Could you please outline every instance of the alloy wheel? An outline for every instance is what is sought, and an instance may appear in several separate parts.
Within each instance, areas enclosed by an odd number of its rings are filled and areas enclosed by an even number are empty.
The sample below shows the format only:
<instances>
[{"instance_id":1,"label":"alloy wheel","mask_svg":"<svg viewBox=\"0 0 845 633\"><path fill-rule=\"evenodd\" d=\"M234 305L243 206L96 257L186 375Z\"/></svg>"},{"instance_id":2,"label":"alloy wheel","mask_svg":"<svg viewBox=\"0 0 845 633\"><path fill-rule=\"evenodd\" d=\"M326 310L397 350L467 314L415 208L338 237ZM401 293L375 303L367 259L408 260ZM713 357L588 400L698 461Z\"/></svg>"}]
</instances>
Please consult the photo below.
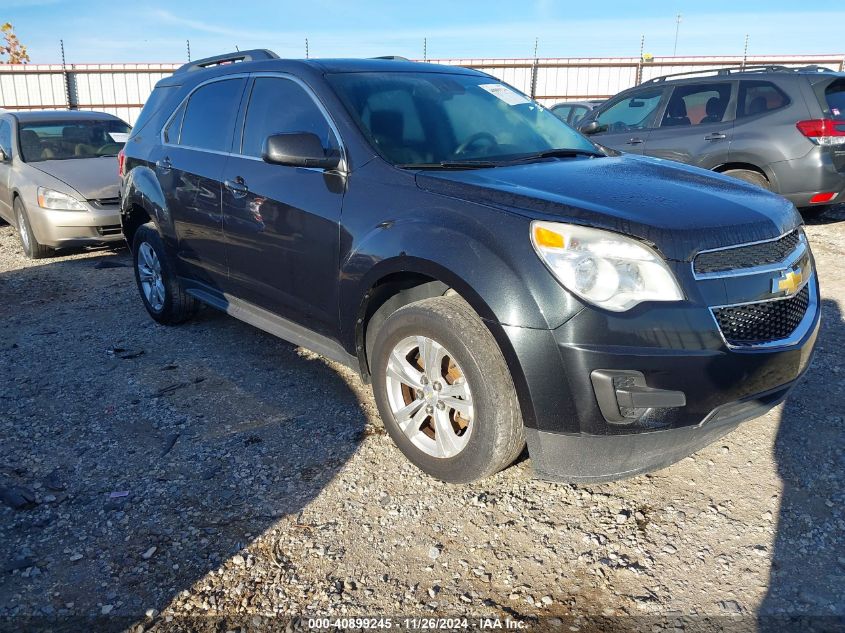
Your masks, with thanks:
<instances>
[{"instance_id":1,"label":"alloy wheel","mask_svg":"<svg viewBox=\"0 0 845 633\"><path fill-rule=\"evenodd\" d=\"M138 250L137 267L141 288L145 298L153 310L159 312L164 308L165 289L162 277L161 264L157 254L149 243L143 241Z\"/></svg>"},{"instance_id":2,"label":"alloy wheel","mask_svg":"<svg viewBox=\"0 0 845 633\"><path fill-rule=\"evenodd\" d=\"M473 429L474 411L471 390L464 373L450 352L438 342L426 336L405 337L394 347L388 359L386 377L388 401L395 420L401 430L417 448L436 458L448 458L456 456L466 447Z\"/></svg>"}]
</instances>

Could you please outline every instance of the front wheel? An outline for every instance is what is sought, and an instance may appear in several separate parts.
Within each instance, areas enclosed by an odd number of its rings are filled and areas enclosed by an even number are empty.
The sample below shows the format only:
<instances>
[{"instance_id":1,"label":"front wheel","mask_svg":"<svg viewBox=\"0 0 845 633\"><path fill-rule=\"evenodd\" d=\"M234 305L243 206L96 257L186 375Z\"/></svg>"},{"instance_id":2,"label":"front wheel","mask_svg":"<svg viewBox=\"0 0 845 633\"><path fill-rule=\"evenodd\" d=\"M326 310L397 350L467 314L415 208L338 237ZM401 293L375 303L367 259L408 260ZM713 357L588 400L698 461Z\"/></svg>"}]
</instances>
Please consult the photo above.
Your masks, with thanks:
<instances>
[{"instance_id":1,"label":"front wheel","mask_svg":"<svg viewBox=\"0 0 845 633\"><path fill-rule=\"evenodd\" d=\"M20 197L16 197L13 206L18 232L20 242L25 255L31 259L42 259L48 257L53 252L50 248L39 243L31 227L25 207Z\"/></svg>"},{"instance_id":2,"label":"front wheel","mask_svg":"<svg viewBox=\"0 0 845 633\"><path fill-rule=\"evenodd\" d=\"M408 459L427 474L450 483L465 483L489 476L511 464L524 447L523 426L513 382L503 356L491 333L468 304L455 295L422 300L401 308L388 317L377 332L373 352L373 387L378 407L388 433Z\"/></svg>"},{"instance_id":3,"label":"front wheel","mask_svg":"<svg viewBox=\"0 0 845 633\"><path fill-rule=\"evenodd\" d=\"M188 319L196 312L198 305L196 300L186 292L182 284L170 266L162 239L151 222L138 228L133 239L133 260L136 282L144 305L151 317L156 321L163 324L178 324Z\"/></svg>"}]
</instances>

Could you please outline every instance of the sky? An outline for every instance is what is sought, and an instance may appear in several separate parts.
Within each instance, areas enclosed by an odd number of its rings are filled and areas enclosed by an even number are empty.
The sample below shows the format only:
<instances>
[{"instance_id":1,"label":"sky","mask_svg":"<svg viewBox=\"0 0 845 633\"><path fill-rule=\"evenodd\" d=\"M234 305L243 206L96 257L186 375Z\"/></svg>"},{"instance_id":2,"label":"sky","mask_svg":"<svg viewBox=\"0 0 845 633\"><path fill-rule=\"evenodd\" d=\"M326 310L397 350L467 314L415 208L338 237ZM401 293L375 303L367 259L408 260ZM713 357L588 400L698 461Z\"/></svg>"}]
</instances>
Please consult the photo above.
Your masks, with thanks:
<instances>
[{"instance_id":1,"label":"sky","mask_svg":"<svg viewBox=\"0 0 845 633\"><path fill-rule=\"evenodd\" d=\"M61 62L59 39L64 41L67 63L146 62L183 62L187 60L186 40L190 41L192 59L228 52L235 49L269 48L283 57L305 57L305 42L308 38L310 57L363 57L389 54L422 59L425 38L427 59L533 57L536 38L539 57L578 57L639 56L641 37L645 37L645 52L657 56L672 55L678 26L677 55L742 55L747 34L750 55L845 53L845 2L818 0L804 4L795 1L767 0L763 2L658 0L603 0L599 2L552 0L397 0L272 0L172 0L110 1L98 0L0 0L0 23L11 21L20 40L28 47L32 63Z\"/></svg>"}]
</instances>

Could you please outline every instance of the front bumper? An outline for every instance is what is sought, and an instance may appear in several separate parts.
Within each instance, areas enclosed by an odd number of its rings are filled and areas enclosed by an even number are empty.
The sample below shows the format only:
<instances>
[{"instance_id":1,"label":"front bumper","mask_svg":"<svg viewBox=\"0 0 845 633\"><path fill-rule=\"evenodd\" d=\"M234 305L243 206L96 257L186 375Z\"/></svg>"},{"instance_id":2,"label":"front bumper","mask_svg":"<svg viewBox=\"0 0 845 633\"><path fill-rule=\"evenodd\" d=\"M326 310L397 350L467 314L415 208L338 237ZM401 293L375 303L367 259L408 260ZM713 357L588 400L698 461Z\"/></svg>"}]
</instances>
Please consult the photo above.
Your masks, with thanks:
<instances>
[{"instance_id":1,"label":"front bumper","mask_svg":"<svg viewBox=\"0 0 845 633\"><path fill-rule=\"evenodd\" d=\"M39 243L54 248L75 247L119 241L123 240L118 205L110 205L98 209L92 205L85 211L49 210L32 204L27 206L27 212L32 229Z\"/></svg>"},{"instance_id":2,"label":"front bumper","mask_svg":"<svg viewBox=\"0 0 845 633\"><path fill-rule=\"evenodd\" d=\"M698 305L673 304L640 306L624 314L585 309L556 330L548 331L506 328L525 380L516 382L526 424L526 439L535 472L542 478L571 481L608 481L662 468L711 443L746 420L758 417L784 400L810 362L820 323L818 286L813 277L813 298L806 325L791 344L763 349L728 349L708 310ZM597 370L641 372L649 388L685 394L685 406L648 409L621 424L604 416L591 375Z\"/></svg>"}]
</instances>

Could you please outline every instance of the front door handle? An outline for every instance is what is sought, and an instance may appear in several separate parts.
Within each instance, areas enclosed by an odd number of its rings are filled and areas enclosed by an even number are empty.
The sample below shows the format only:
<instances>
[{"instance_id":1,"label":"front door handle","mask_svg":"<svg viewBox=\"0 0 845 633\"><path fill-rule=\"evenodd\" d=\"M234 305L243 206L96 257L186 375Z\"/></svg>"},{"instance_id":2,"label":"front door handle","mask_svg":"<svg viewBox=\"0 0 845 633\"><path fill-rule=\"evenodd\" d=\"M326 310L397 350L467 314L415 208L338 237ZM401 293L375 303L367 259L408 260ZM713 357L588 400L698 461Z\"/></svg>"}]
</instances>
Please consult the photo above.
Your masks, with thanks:
<instances>
[{"instance_id":1,"label":"front door handle","mask_svg":"<svg viewBox=\"0 0 845 633\"><path fill-rule=\"evenodd\" d=\"M168 156L155 162L155 165L157 169L163 172L169 172L172 168L172 164Z\"/></svg>"},{"instance_id":2,"label":"front door handle","mask_svg":"<svg viewBox=\"0 0 845 633\"><path fill-rule=\"evenodd\" d=\"M628 139L630 140L625 143L631 145L636 145L644 143L644 139L636 137L635 137Z\"/></svg>"},{"instance_id":3,"label":"front door handle","mask_svg":"<svg viewBox=\"0 0 845 633\"><path fill-rule=\"evenodd\" d=\"M726 134L719 132L715 132L705 136L703 140L711 141L718 140L722 140L727 138Z\"/></svg>"},{"instance_id":4,"label":"front door handle","mask_svg":"<svg viewBox=\"0 0 845 633\"><path fill-rule=\"evenodd\" d=\"M242 198L246 196L249 191L243 178L239 176L234 181L230 180L225 180L224 185L228 191L229 190L234 198Z\"/></svg>"}]
</instances>

